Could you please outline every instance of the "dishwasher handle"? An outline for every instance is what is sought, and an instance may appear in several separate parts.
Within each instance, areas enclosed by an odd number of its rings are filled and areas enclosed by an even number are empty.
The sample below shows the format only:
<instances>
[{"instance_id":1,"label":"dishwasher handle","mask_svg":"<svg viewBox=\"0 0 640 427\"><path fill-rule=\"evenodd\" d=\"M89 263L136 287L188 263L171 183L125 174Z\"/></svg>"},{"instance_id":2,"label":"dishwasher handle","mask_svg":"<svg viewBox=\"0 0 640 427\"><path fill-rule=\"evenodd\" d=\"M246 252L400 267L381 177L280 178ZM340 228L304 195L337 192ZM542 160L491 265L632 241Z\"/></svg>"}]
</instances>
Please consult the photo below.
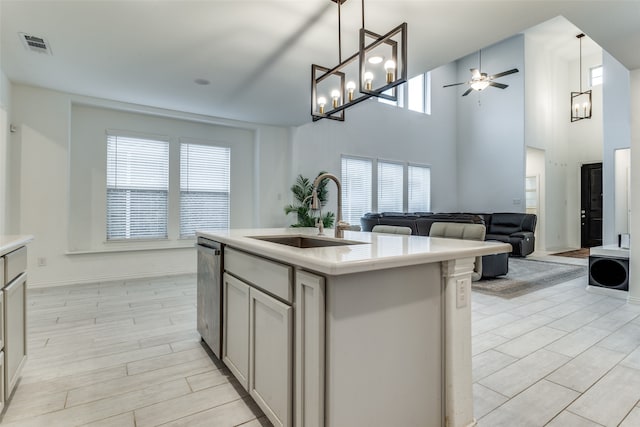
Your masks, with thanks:
<instances>
[{"instance_id":1,"label":"dishwasher handle","mask_svg":"<svg viewBox=\"0 0 640 427\"><path fill-rule=\"evenodd\" d=\"M198 251L201 252L214 256L219 256L221 253L220 249L217 249L206 246L200 245L196 245Z\"/></svg>"}]
</instances>

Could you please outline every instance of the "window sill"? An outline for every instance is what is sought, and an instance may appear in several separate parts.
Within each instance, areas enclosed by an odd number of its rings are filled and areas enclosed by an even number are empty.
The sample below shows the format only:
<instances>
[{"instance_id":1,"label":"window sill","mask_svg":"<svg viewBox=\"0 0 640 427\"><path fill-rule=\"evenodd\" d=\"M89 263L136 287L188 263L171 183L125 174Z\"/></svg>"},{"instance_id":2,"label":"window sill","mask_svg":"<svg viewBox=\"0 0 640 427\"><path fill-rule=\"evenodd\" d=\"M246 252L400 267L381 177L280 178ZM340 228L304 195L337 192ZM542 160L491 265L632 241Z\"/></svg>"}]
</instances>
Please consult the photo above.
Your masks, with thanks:
<instances>
[{"instance_id":1,"label":"window sill","mask_svg":"<svg viewBox=\"0 0 640 427\"><path fill-rule=\"evenodd\" d=\"M169 244L150 244L150 242L145 242L145 244L141 244L138 242L120 242L116 243L112 242L108 243L109 248L100 249L78 250L72 250L65 252L65 255L86 255L95 254L118 253L150 251L156 251L182 249L195 249L195 239L181 239L177 242L172 242Z\"/></svg>"}]
</instances>

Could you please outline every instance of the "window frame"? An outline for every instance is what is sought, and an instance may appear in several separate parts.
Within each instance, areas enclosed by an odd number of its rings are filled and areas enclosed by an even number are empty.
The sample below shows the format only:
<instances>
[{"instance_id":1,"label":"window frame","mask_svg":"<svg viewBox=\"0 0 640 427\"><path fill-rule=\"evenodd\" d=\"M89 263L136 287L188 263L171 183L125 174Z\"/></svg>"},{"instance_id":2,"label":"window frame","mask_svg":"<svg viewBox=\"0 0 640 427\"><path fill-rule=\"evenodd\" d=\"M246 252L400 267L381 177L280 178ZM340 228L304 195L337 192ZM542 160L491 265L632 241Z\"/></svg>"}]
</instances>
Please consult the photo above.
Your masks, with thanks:
<instances>
[{"instance_id":1,"label":"window frame","mask_svg":"<svg viewBox=\"0 0 640 427\"><path fill-rule=\"evenodd\" d=\"M341 168L341 181L343 180L342 167L344 159L352 159L366 161L370 162L371 166L371 176L370 180L371 186L370 190L371 204L371 208L370 212L380 213L378 199L379 199L378 190L379 185L378 168L378 163L386 163L399 164L403 166L403 179L402 212L408 212L408 198L409 190L408 173L409 167L419 167L429 169L430 175L428 197L428 206L430 211L432 206L431 191L431 176L432 166L429 164L385 159L351 155L345 154L341 154L340 160ZM341 213L344 217L344 212Z\"/></svg>"},{"instance_id":2,"label":"window frame","mask_svg":"<svg viewBox=\"0 0 640 427\"><path fill-rule=\"evenodd\" d=\"M601 85L604 83L604 69L602 64L601 64L589 68L589 81L590 87L593 87ZM599 79L599 83L594 84L594 77L593 75L595 70L600 70L600 75L596 77L595 78Z\"/></svg>"},{"instance_id":3,"label":"window frame","mask_svg":"<svg viewBox=\"0 0 640 427\"><path fill-rule=\"evenodd\" d=\"M226 194L226 220L227 228L212 228L215 229L229 229L231 220L231 147L227 145L222 145L200 141L191 141L185 138L180 138L177 145L178 157L178 209L178 231L179 239L191 239L195 238L195 229L193 234L183 234L183 194L195 191L183 190L183 154L182 150L183 146L198 146L225 150L227 163L225 166L228 173L226 179L227 191L199 191L202 193ZM200 225L195 228L208 228L202 225ZM209 168L213 166L211 163L208 163Z\"/></svg>"},{"instance_id":4,"label":"window frame","mask_svg":"<svg viewBox=\"0 0 640 427\"><path fill-rule=\"evenodd\" d=\"M126 131L106 130L105 147L106 154L105 173L105 228L104 230L105 242L110 243L164 241L169 240L171 175L170 171L171 157L171 145L170 140L167 136L161 135L146 134ZM118 138L137 141L146 141L165 145L164 150L166 150L166 162L164 166L166 169L166 190L157 189L145 191L157 191L165 193L164 234L155 236L142 236L140 237L130 236L130 231L125 231L125 237L109 237L110 221L109 222L110 202L109 193L113 190L124 190L128 192L143 190L132 186L119 186L116 181L115 185L109 185L110 167L109 147L111 138L115 138L115 144L118 144ZM131 211L129 207L126 211L126 221L130 222ZM116 162L118 162L116 153ZM117 180L117 174L115 178Z\"/></svg>"}]
</instances>

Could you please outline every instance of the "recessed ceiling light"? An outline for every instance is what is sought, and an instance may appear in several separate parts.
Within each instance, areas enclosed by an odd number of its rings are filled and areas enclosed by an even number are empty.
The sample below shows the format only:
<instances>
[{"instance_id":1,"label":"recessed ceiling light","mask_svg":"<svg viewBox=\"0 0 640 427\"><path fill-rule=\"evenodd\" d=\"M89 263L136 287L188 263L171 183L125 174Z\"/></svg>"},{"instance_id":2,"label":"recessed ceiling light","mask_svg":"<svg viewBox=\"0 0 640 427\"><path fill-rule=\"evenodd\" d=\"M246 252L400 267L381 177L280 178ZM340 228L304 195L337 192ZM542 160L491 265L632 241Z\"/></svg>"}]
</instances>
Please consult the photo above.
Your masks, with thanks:
<instances>
[{"instance_id":1,"label":"recessed ceiling light","mask_svg":"<svg viewBox=\"0 0 640 427\"><path fill-rule=\"evenodd\" d=\"M206 79L202 78L197 78L193 81L198 85L209 85L210 83L210 81Z\"/></svg>"},{"instance_id":2,"label":"recessed ceiling light","mask_svg":"<svg viewBox=\"0 0 640 427\"><path fill-rule=\"evenodd\" d=\"M371 64L378 64L382 62L384 58L381 56L377 56L377 55L369 58L368 61Z\"/></svg>"}]
</instances>

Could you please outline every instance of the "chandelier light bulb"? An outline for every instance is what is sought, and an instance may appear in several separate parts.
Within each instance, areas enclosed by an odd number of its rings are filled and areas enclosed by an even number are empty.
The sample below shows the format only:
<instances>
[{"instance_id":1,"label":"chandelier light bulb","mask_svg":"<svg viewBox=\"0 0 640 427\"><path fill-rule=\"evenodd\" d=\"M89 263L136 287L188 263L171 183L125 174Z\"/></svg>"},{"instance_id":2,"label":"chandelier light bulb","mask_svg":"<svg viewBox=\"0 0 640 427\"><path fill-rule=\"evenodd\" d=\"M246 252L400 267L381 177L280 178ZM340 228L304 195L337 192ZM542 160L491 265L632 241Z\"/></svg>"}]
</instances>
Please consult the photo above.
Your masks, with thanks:
<instances>
[{"instance_id":1,"label":"chandelier light bulb","mask_svg":"<svg viewBox=\"0 0 640 427\"><path fill-rule=\"evenodd\" d=\"M583 102L584 116L584 117L588 117L588 112L590 108L590 104L589 102L585 102L584 104Z\"/></svg>"},{"instance_id":2,"label":"chandelier light bulb","mask_svg":"<svg viewBox=\"0 0 640 427\"><path fill-rule=\"evenodd\" d=\"M355 82L351 81L349 81L348 83L347 81L346 87L348 94L348 98L349 102L353 101L354 91L356 87L356 86Z\"/></svg>"},{"instance_id":3,"label":"chandelier light bulb","mask_svg":"<svg viewBox=\"0 0 640 427\"><path fill-rule=\"evenodd\" d=\"M339 103L340 93L340 91L336 90L331 91L332 103L333 108L337 108Z\"/></svg>"},{"instance_id":4,"label":"chandelier light bulb","mask_svg":"<svg viewBox=\"0 0 640 427\"><path fill-rule=\"evenodd\" d=\"M576 102L573 106L574 113L574 117L578 117L579 111L579 104L577 103Z\"/></svg>"},{"instance_id":5,"label":"chandelier light bulb","mask_svg":"<svg viewBox=\"0 0 640 427\"><path fill-rule=\"evenodd\" d=\"M385 62L384 66L386 73L386 79L387 83L391 83L395 78L394 73L395 75L396 63L396 62L392 60L389 60Z\"/></svg>"},{"instance_id":6,"label":"chandelier light bulb","mask_svg":"<svg viewBox=\"0 0 640 427\"><path fill-rule=\"evenodd\" d=\"M374 77L372 72L366 72L364 73L365 85L365 89L370 91L371 89L372 91L372 81Z\"/></svg>"},{"instance_id":7,"label":"chandelier light bulb","mask_svg":"<svg viewBox=\"0 0 640 427\"><path fill-rule=\"evenodd\" d=\"M324 114L324 109L327 101L325 97L319 97L317 101L318 101L319 108L319 112L320 114Z\"/></svg>"}]
</instances>

